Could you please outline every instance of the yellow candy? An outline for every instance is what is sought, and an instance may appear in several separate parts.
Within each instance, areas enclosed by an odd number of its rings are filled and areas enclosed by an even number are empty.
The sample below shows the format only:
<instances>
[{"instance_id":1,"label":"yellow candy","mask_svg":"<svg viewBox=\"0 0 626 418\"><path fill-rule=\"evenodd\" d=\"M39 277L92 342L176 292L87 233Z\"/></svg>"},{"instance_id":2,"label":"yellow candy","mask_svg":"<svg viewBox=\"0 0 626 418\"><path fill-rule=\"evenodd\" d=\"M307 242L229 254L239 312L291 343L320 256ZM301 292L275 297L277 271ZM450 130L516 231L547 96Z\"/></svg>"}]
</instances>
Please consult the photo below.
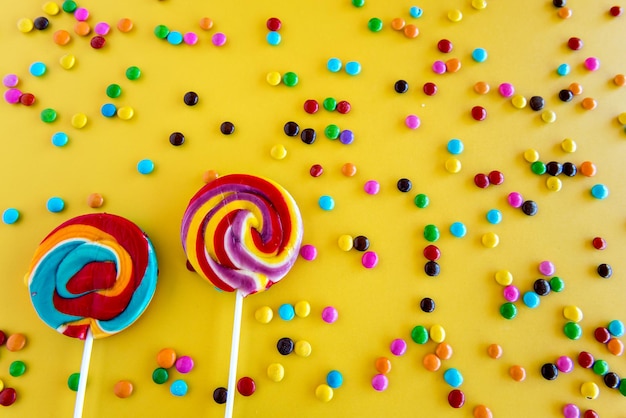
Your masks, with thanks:
<instances>
[{"instance_id":1,"label":"yellow candy","mask_svg":"<svg viewBox=\"0 0 626 418\"><path fill-rule=\"evenodd\" d=\"M75 56L71 54L65 54L67 55L63 55L60 59L59 62L62 67L63 68L67 70L71 69L75 64L76 60Z\"/></svg>"},{"instance_id":2,"label":"yellow candy","mask_svg":"<svg viewBox=\"0 0 626 418\"><path fill-rule=\"evenodd\" d=\"M275 72L269 72L266 77L266 80L270 85L275 86L279 85L281 81L282 77L280 73L273 71Z\"/></svg>"},{"instance_id":3,"label":"yellow candy","mask_svg":"<svg viewBox=\"0 0 626 418\"><path fill-rule=\"evenodd\" d=\"M436 324L430 328L429 336L430 335L431 340L437 343L441 343L445 340L446 334L445 330L442 325Z\"/></svg>"},{"instance_id":4,"label":"yellow candy","mask_svg":"<svg viewBox=\"0 0 626 418\"><path fill-rule=\"evenodd\" d=\"M485 233L482 237L482 243L485 247L490 248L495 248L499 243L499 236L496 234L492 232L487 232L489 233Z\"/></svg>"},{"instance_id":5,"label":"yellow candy","mask_svg":"<svg viewBox=\"0 0 626 418\"><path fill-rule=\"evenodd\" d=\"M526 107L527 103L527 99L522 95L521 94L517 94L512 97L511 102L514 107L518 109L522 109Z\"/></svg>"},{"instance_id":6,"label":"yellow candy","mask_svg":"<svg viewBox=\"0 0 626 418\"><path fill-rule=\"evenodd\" d=\"M28 18L22 18L18 20L17 25L19 31L25 33L32 31L34 24L32 20Z\"/></svg>"},{"instance_id":7,"label":"yellow candy","mask_svg":"<svg viewBox=\"0 0 626 418\"><path fill-rule=\"evenodd\" d=\"M283 380L285 372L283 365L279 363L273 363L268 366L267 371L267 375L269 379L275 382L279 382Z\"/></svg>"},{"instance_id":8,"label":"yellow candy","mask_svg":"<svg viewBox=\"0 0 626 418\"><path fill-rule=\"evenodd\" d=\"M451 157L446 160L445 165L446 170L451 173L459 173L462 167L461 161L454 157Z\"/></svg>"},{"instance_id":9,"label":"yellow candy","mask_svg":"<svg viewBox=\"0 0 626 418\"><path fill-rule=\"evenodd\" d=\"M557 117L555 112L550 110L546 110L542 112L541 117L542 120L547 123L552 123L556 121Z\"/></svg>"},{"instance_id":10,"label":"yellow candy","mask_svg":"<svg viewBox=\"0 0 626 418\"><path fill-rule=\"evenodd\" d=\"M71 121L72 126L78 129L82 129L87 123L88 119L86 115L83 113L78 113L74 115L73 114Z\"/></svg>"},{"instance_id":11,"label":"yellow candy","mask_svg":"<svg viewBox=\"0 0 626 418\"><path fill-rule=\"evenodd\" d=\"M52 1L48 1L50 2L46 2L42 7L42 10L49 15L57 15L60 11L59 5Z\"/></svg>"},{"instance_id":12,"label":"yellow candy","mask_svg":"<svg viewBox=\"0 0 626 418\"><path fill-rule=\"evenodd\" d=\"M286 149L283 145L279 144L277 144L272 147L270 151L270 154L273 158L277 160L281 160L285 158L287 154L287 150Z\"/></svg>"},{"instance_id":13,"label":"yellow candy","mask_svg":"<svg viewBox=\"0 0 626 418\"><path fill-rule=\"evenodd\" d=\"M626 125L626 112L622 112L618 117L618 121L623 125Z\"/></svg>"},{"instance_id":14,"label":"yellow candy","mask_svg":"<svg viewBox=\"0 0 626 418\"><path fill-rule=\"evenodd\" d=\"M547 178L546 183L546 187L551 191L560 191L562 187L562 182L558 177L554 177L552 176Z\"/></svg>"},{"instance_id":15,"label":"yellow candy","mask_svg":"<svg viewBox=\"0 0 626 418\"><path fill-rule=\"evenodd\" d=\"M326 402L330 401L333 397L334 392L332 388L326 384L321 384L316 388L315 393L316 397L320 400L324 402Z\"/></svg>"},{"instance_id":16,"label":"yellow candy","mask_svg":"<svg viewBox=\"0 0 626 418\"><path fill-rule=\"evenodd\" d=\"M592 382L586 382L581 385L580 390L581 393L585 398L590 399L595 399L598 397L599 393L599 388L596 383Z\"/></svg>"},{"instance_id":17,"label":"yellow candy","mask_svg":"<svg viewBox=\"0 0 626 418\"><path fill-rule=\"evenodd\" d=\"M453 22L457 22L461 21L463 17L462 12L458 9L453 9L448 12L448 16L449 20Z\"/></svg>"},{"instance_id":18,"label":"yellow candy","mask_svg":"<svg viewBox=\"0 0 626 418\"><path fill-rule=\"evenodd\" d=\"M273 317L273 313L272 309L268 306L264 306L259 308L255 311L255 319L261 323L265 324L269 323L272 319Z\"/></svg>"},{"instance_id":19,"label":"yellow candy","mask_svg":"<svg viewBox=\"0 0 626 418\"><path fill-rule=\"evenodd\" d=\"M295 343L295 345L294 350L297 355L301 357L309 357L312 351L312 348L309 342L304 340L300 340Z\"/></svg>"},{"instance_id":20,"label":"yellow candy","mask_svg":"<svg viewBox=\"0 0 626 418\"><path fill-rule=\"evenodd\" d=\"M487 1L485 0L472 0L472 7L476 9L477 10L481 10L486 8L487 6Z\"/></svg>"},{"instance_id":21,"label":"yellow candy","mask_svg":"<svg viewBox=\"0 0 626 418\"><path fill-rule=\"evenodd\" d=\"M576 306L572 305L568 305L563 308L563 314L564 318L577 323L581 321L583 318L583 313L581 309Z\"/></svg>"},{"instance_id":22,"label":"yellow candy","mask_svg":"<svg viewBox=\"0 0 626 418\"><path fill-rule=\"evenodd\" d=\"M0 378L0 391L2 391L4 387L4 383Z\"/></svg>"},{"instance_id":23,"label":"yellow candy","mask_svg":"<svg viewBox=\"0 0 626 418\"><path fill-rule=\"evenodd\" d=\"M122 106L124 107L120 107L117 111L117 115L120 119L125 120L130 120L134 115L134 110L132 107L126 106Z\"/></svg>"},{"instance_id":24,"label":"yellow candy","mask_svg":"<svg viewBox=\"0 0 626 418\"><path fill-rule=\"evenodd\" d=\"M507 270L499 270L499 271L495 273L495 279L497 283L503 286L507 286L512 284L513 282L513 276L511 272Z\"/></svg>"},{"instance_id":25,"label":"yellow candy","mask_svg":"<svg viewBox=\"0 0 626 418\"><path fill-rule=\"evenodd\" d=\"M353 247L353 237L349 235L343 235L339 237L338 241L338 245L341 250L346 251L350 251Z\"/></svg>"},{"instance_id":26,"label":"yellow candy","mask_svg":"<svg viewBox=\"0 0 626 418\"><path fill-rule=\"evenodd\" d=\"M565 138L561 143L561 148L566 152L571 153L575 152L577 148L577 144L576 143L573 139L569 138Z\"/></svg>"},{"instance_id":27,"label":"yellow candy","mask_svg":"<svg viewBox=\"0 0 626 418\"><path fill-rule=\"evenodd\" d=\"M527 162L531 163L535 162L539 160L539 154L537 150L530 148L532 149L527 149L524 153L524 158Z\"/></svg>"},{"instance_id":28,"label":"yellow candy","mask_svg":"<svg viewBox=\"0 0 626 418\"><path fill-rule=\"evenodd\" d=\"M308 317L311 311L311 307L308 301L300 301L296 303L294 307L295 313L298 317L303 318Z\"/></svg>"}]
</instances>

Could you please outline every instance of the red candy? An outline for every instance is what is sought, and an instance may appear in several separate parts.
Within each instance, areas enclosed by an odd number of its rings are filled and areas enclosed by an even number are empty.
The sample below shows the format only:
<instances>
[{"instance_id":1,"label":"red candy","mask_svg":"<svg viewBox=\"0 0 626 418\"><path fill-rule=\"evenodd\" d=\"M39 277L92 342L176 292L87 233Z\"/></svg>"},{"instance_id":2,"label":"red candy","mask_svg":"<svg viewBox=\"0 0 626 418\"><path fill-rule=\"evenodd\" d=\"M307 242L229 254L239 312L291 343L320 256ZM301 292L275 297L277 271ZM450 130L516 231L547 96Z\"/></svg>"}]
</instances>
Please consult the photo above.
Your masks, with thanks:
<instances>
[{"instance_id":1,"label":"red candy","mask_svg":"<svg viewBox=\"0 0 626 418\"><path fill-rule=\"evenodd\" d=\"M437 47L440 52L447 53L451 52L453 48L452 42L446 39L443 39L438 42Z\"/></svg>"},{"instance_id":2,"label":"red candy","mask_svg":"<svg viewBox=\"0 0 626 418\"><path fill-rule=\"evenodd\" d=\"M471 114L474 119L478 121L482 121L486 119L487 115L487 113L486 109L481 106L474 106L471 111Z\"/></svg>"},{"instance_id":3,"label":"red candy","mask_svg":"<svg viewBox=\"0 0 626 418\"><path fill-rule=\"evenodd\" d=\"M436 94L438 89L436 85L437 84L435 84L431 82L428 82L424 84L423 89L424 93L429 96L432 96Z\"/></svg>"},{"instance_id":4,"label":"red candy","mask_svg":"<svg viewBox=\"0 0 626 418\"><path fill-rule=\"evenodd\" d=\"M621 16L622 12L623 14L623 9L619 6L614 6L610 8L609 13L611 16L616 17Z\"/></svg>"},{"instance_id":5,"label":"red candy","mask_svg":"<svg viewBox=\"0 0 626 418\"><path fill-rule=\"evenodd\" d=\"M581 367L589 369L593 366L595 360L592 354L588 353L589 352L582 351L581 353L580 351L578 358L578 362Z\"/></svg>"},{"instance_id":6,"label":"red candy","mask_svg":"<svg viewBox=\"0 0 626 418\"><path fill-rule=\"evenodd\" d=\"M316 100L312 99L311 99L304 101L304 109L307 113L312 114L316 113L319 109L319 104Z\"/></svg>"},{"instance_id":7,"label":"red candy","mask_svg":"<svg viewBox=\"0 0 626 418\"><path fill-rule=\"evenodd\" d=\"M605 344L611 339L611 336L607 328L603 327L599 327L595 329L594 334L594 338L599 342Z\"/></svg>"},{"instance_id":8,"label":"red candy","mask_svg":"<svg viewBox=\"0 0 626 418\"><path fill-rule=\"evenodd\" d=\"M494 170L495 171L491 171L488 175L488 178L490 183L496 185L501 185L504 181L504 175L500 171Z\"/></svg>"},{"instance_id":9,"label":"red candy","mask_svg":"<svg viewBox=\"0 0 626 418\"><path fill-rule=\"evenodd\" d=\"M475 185L480 188L486 188L489 186L490 182L489 177L484 174L480 173L475 175L474 180Z\"/></svg>"},{"instance_id":10,"label":"red candy","mask_svg":"<svg viewBox=\"0 0 626 418\"><path fill-rule=\"evenodd\" d=\"M459 408L463 406L465 402L465 396L464 394L461 390L455 389L449 393L448 397L448 401L451 407L455 408Z\"/></svg>"},{"instance_id":11,"label":"red candy","mask_svg":"<svg viewBox=\"0 0 626 418\"><path fill-rule=\"evenodd\" d=\"M583 415L583 418L599 418L599 414L597 413L593 410L586 410Z\"/></svg>"},{"instance_id":12,"label":"red candy","mask_svg":"<svg viewBox=\"0 0 626 418\"><path fill-rule=\"evenodd\" d=\"M105 46L106 42L106 39L102 36L99 35L95 36L91 39L90 44L94 49L100 49Z\"/></svg>"},{"instance_id":13,"label":"red candy","mask_svg":"<svg viewBox=\"0 0 626 418\"><path fill-rule=\"evenodd\" d=\"M281 29L282 25L282 23L280 19L274 17L267 19L266 25L268 30L273 31L277 31Z\"/></svg>"},{"instance_id":14,"label":"red candy","mask_svg":"<svg viewBox=\"0 0 626 418\"><path fill-rule=\"evenodd\" d=\"M12 388L7 387L0 391L0 405L5 406L9 406L13 404L16 400L17 399L17 395L16 390Z\"/></svg>"},{"instance_id":15,"label":"red candy","mask_svg":"<svg viewBox=\"0 0 626 418\"><path fill-rule=\"evenodd\" d=\"M568 41L568 47L572 50L580 50L583 46L583 41L579 38L575 37L571 37Z\"/></svg>"},{"instance_id":16,"label":"red candy","mask_svg":"<svg viewBox=\"0 0 626 418\"><path fill-rule=\"evenodd\" d=\"M441 255L441 252L437 246L433 245L428 245L428 246L424 248L423 255L424 253L425 258L431 261L435 261L439 259Z\"/></svg>"},{"instance_id":17,"label":"red candy","mask_svg":"<svg viewBox=\"0 0 626 418\"><path fill-rule=\"evenodd\" d=\"M593 237L592 243L593 247L598 250L603 250L605 249L607 245L605 240L603 238L599 237L595 237L594 239Z\"/></svg>"},{"instance_id":18,"label":"red candy","mask_svg":"<svg viewBox=\"0 0 626 418\"><path fill-rule=\"evenodd\" d=\"M237 383L237 389L241 395L246 396L250 396L255 392L256 388L256 387L255 383L253 379L249 377L242 377Z\"/></svg>"},{"instance_id":19,"label":"red candy","mask_svg":"<svg viewBox=\"0 0 626 418\"><path fill-rule=\"evenodd\" d=\"M311 166L310 171L310 175L313 177L318 177L323 174L323 168L322 166L318 164L315 164Z\"/></svg>"},{"instance_id":20,"label":"red candy","mask_svg":"<svg viewBox=\"0 0 626 418\"><path fill-rule=\"evenodd\" d=\"M6 343L7 337L4 331L0 330L0 346L4 345Z\"/></svg>"},{"instance_id":21,"label":"red candy","mask_svg":"<svg viewBox=\"0 0 626 418\"><path fill-rule=\"evenodd\" d=\"M346 114L350 112L351 108L351 106L349 102L347 101L341 101L337 103L336 109L339 113L344 114Z\"/></svg>"},{"instance_id":22,"label":"red candy","mask_svg":"<svg viewBox=\"0 0 626 418\"><path fill-rule=\"evenodd\" d=\"M26 106L31 106L35 101L35 97L33 94L29 93L25 93L21 95L19 99L21 104L25 105Z\"/></svg>"}]
</instances>

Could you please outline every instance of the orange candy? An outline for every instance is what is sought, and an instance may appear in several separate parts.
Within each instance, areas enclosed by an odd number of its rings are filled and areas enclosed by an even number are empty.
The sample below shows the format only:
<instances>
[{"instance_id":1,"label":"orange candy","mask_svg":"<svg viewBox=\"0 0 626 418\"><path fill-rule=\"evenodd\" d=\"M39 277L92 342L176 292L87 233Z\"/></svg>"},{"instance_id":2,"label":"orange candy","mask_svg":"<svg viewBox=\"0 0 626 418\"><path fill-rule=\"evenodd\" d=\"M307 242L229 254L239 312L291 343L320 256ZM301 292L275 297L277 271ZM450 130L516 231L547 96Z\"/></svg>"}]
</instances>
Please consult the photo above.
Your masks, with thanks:
<instances>
[{"instance_id":1,"label":"orange candy","mask_svg":"<svg viewBox=\"0 0 626 418\"><path fill-rule=\"evenodd\" d=\"M474 86L474 91L479 94L483 95L488 93L490 91L490 87L488 83L482 81L478 81Z\"/></svg>"},{"instance_id":2,"label":"orange candy","mask_svg":"<svg viewBox=\"0 0 626 418\"><path fill-rule=\"evenodd\" d=\"M404 26L403 30L404 34L407 38L416 38L419 34L419 30L415 25L411 24Z\"/></svg>"},{"instance_id":3,"label":"orange candy","mask_svg":"<svg viewBox=\"0 0 626 418\"><path fill-rule=\"evenodd\" d=\"M173 349L169 348L161 349L157 355L157 364L161 367L166 369L171 368L174 364L176 360L176 353Z\"/></svg>"},{"instance_id":4,"label":"orange candy","mask_svg":"<svg viewBox=\"0 0 626 418\"><path fill-rule=\"evenodd\" d=\"M118 30L121 32L126 33L131 31L134 25L133 24L132 20L128 18L123 18L118 21L117 26Z\"/></svg>"},{"instance_id":5,"label":"orange candy","mask_svg":"<svg viewBox=\"0 0 626 418\"><path fill-rule=\"evenodd\" d=\"M133 386L131 382L123 380L121 380L116 383L114 387L114 393L117 397L122 398L126 398L132 395L133 390Z\"/></svg>"},{"instance_id":6,"label":"orange candy","mask_svg":"<svg viewBox=\"0 0 626 418\"><path fill-rule=\"evenodd\" d=\"M437 355L430 353L423 358L423 364L426 369L433 372L438 370L441 366L441 360Z\"/></svg>"},{"instance_id":7,"label":"orange candy","mask_svg":"<svg viewBox=\"0 0 626 418\"><path fill-rule=\"evenodd\" d=\"M478 405L473 409L473 414L474 418L493 418L493 415L490 409L484 405Z\"/></svg>"},{"instance_id":8,"label":"orange candy","mask_svg":"<svg viewBox=\"0 0 626 418\"><path fill-rule=\"evenodd\" d=\"M621 341L621 340L615 338L611 338L608 342L607 344L607 348L611 354L615 355L616 356L620 356L623 354L624 350L624 345Z\"/></svg>"},{"instance_id":9,"label":"orange candy","mask_svg":"<svg viewBox=\"0 0 626 418\"><path fill-rule=\"evenodd\" d=\"M67 45L70 41L71 37L70 33L65 30L60 29L62 30L57 30L53 35L53 41L57 44L61 46Z\"/></svg>"},{"instance_id":10,"label":"orange candy","mask_svg":"<svg viewBox=\"0 0 626 418\"><path fill-rule=\"evenodd\" d=\"M91 27L90 26L87 22L83 21L78 21L74 26L74 31L77 35L82 36L84 36L88 35L91 31Z\"/></svg>"},{"instance_id":11,"label":"orange candy","mask_svg":"<svg viewBox=\"0 0 626 418\"><path fill-rule=\"evenodd\" d=\"M443 342L439 344L438 344L435 350L435 354L442 360L447 360L451 358L453 353L453 349L452 348L448 343Z\"/></svg>"},{"instance_id":12,"label":"orange candy","mask_svg":"<svg viewBox=\"0 0 626 418\"><path fill-rule=\"evenodd\" d=\"M563 8L559 8L558 13L557 11L559 17L563 19L567 19L571 17L572 15L572 11L570 8L566 7L561 7Z\"/></svg>"},{"instance_id":13,"label":"orange candy","mask_svg":"<svg viewBox=\"0 0 626 418\"><path fill-rule=\"evenodd\" d=\"M613 80L615 85L621 87L626 85L626 76L623 74L617 74L614 78Z\"/></svg>"},{"instance_id":14,"label":"orange candy","mask_svg":"<svg viewBox=\"0 0 626 418\"><path fill-rule=\"evenodd\" d=\"M580 166L580 172L584 175L588 177L592 177L596 175L597 173L597 169L594 163L593 163L589 161L584 161Z\"/></svg>"},{"instance_id":15,"label":"orange candy","mask_svg":"<svg viewBox=\"0 0 626 418\"><path fill-rule=\"evenodd\" d=\"M449 72L453 73L458 72L461 68L461 64L460 60L456 58L454 58L447 60L445 64L447 72Z\"/></svg>"},{"instance_id":16,"label":"orange candy","mask_svg":"<svg viewBox=\"0 0 626 418\"><path fill-rule=\"evenodd\" d=\"M88 196L87 201L88 206L92 208L98 208L102 206L104 202L104 199L102 195L98 193L93 193Z\"/></svg>"},{"instance_id":17,"label":"orange candy","mask_svg":"<svg viewBox=\"0 0 626 418\"><path fill-rule=\"evenodd\" d=\"M509 370L509 374L513 379L514 380L519 382L524 381L526 377L526 373L525 369L521 366L517 365L512 365Z\"/></svg>"},{"instance_id":18,"label":"orange candy","mask_svg":"<svg viewBox=\"0 0 626 418\"><path fill-rule=\"evenodd\" d=\"M18 333L10 335L6 341L6 347L8 350L12 352L19 351L23 349L26 343L26 337L22 334Z\"/></svg>"},{"instance_id":19,"label":"orange candy","mask_svg":"<svg viewBox=\"0 0 626 418\"><path fill-rule=\"evenodd\" d=\"M597 103L595 99L588 97L586 98L584 98L581 103L582 107L586 110L592 110L596 108L597 107Z\"/></svg>"},{"instance_id":20,"label":"orange candy","mask_svg":"<svg viewBox=\"0 0 626 418\"><path fill-rule=\"evenodd\" d=\"M200 19L199 25L201 29L206 30L210 30L213 26L213 20L207 17L204 17Z\"/></svg>"},{"instance_id":21,"label":"orange candy","mask_svg":"<svg viewBox=\"0 0 626 418\"><path fill-rule=\"evenodd\" d=\"M569 89L574 95L578 95L582 94L583 90L583 88L581 84L577 83L574 82L569 85Z\"/></svg>"},{"instance_id":22,"label":"orange candy","mask_svg":"<svg viewBox=\"0 0 626 418\"><path fill-rule=\"evenodd\" d=\"M343 165L341 169L342 173L343 174L348 177L352 177L356 174L357 170L356 166L351 163L347 163Z\"/></svg>"},{"instance_id":23,"label":"orange candy","mask_svg":"<svg viewBox=\"0 0 626 418\"><path fill-rule=\"evenodd\" d=\"M394 18L391 22L391 26L393 29L398 31L403 29L404 28L406 23L404 19L397 17L399 18Z\"/></svg>"},{"instance_id":24,"label":"orange candy","mask_svg":"<svg viewBox=\"0 0 626 418\"><path fill-rule=\"evenodd\" d=\"M391 370L391 362L388 358L384 357L380 357L376 359L375 363L375 367L378 372L382 374L386 374L390 372Z\"/></svg>"},{"instance_id":25,"label":"orange candy","mask_svg":"<svg viewBox=\"0 0 626 418\"><path fill-rule=\"evenodd\" d=\"M204 173L203 174L203 181L206 183L208 183L218 178L219 176L218 172L214 170L209 170Z\"/></svg>"},{"instance_id":26,"label":"orange candy","mask_svg":"<svg viewBox=\"0 0 626 418\"><path fill-rule=\"evenodd\" d=\"M502 347L497 344L492 344L488 346L487 352L490 357L494 359L498 359L502 356L503 352Z\"/></svg>"}]
</instances>

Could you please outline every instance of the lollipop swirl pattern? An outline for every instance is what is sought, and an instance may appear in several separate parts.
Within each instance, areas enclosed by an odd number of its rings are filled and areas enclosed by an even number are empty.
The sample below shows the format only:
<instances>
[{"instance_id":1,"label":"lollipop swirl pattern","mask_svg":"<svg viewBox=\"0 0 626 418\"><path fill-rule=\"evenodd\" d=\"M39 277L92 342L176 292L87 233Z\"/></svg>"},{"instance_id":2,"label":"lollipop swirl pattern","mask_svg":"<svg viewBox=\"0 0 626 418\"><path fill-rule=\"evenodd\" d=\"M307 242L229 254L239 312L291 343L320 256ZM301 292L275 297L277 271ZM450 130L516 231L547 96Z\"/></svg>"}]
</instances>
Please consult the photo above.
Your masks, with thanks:
<instances>
[{"instance_id":1,"label":"lollipop swirl pattern","mask_svg":"<svg viewBox=\"0 0 626 418\"><path fill-rule=\"evenodd\" d=\"M158 271L155 251L148 237L133 223L119 216L108 214L88 214L71 219L57 227L41 242L31 262L26 278L34 308L42 320L51 327L68 336L84 339L90 328L94 338L101 338L120 332L132 324L143 312L152 299L156 286Z\"/></svg>"},{"instance_id":2,"label":"lollipop swirl pattern","mask_svg":"<svg viewBox=\"0 0 626 418\"><path fill-rule=\"evenodd\" d=\"M181 229L181 239L190 264L200 274L222 290L229 291L239 290L244 296L265 290L284 277L296 261L302 238L302 219L295 201L287 191L273 181L249 175L233 174L220 177L207 184L193 196L184 214Z\"/></svg>"}]
</instances>

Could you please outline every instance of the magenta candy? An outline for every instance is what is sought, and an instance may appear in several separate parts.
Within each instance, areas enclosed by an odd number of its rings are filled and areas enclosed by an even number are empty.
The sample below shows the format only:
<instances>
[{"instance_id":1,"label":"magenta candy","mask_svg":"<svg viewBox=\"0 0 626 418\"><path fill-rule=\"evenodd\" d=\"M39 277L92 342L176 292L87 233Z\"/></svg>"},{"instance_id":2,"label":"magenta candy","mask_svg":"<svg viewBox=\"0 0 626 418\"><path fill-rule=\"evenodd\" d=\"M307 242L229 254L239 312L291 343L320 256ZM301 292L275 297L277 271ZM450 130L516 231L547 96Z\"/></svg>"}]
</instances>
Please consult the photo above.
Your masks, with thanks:
<instances>
[{"instance_id":1,"label":"magenta candy","mask_svg":"<svg viewBox=\"0 0 626 418\"><path fill-rule=\"evenodd\" d=\"M518 288L513 285L509 285L504 288L503 293L505 299L509 302L516 302L519 298L520 292Z\"/></svg>"},{"instance_id":2,"label":"magenta candy","mask_svg":"<svg viewBox=\"0 0 626 418\"><path fill-rule=\"evenodd\" d=\"M11 88L6 91L4 96L6 101L10 104L16 104L20 102L20 97L22 96L22 92L18 89L14 88Z\"/></svg>"},{"instance_id":3,"label":"magenta candy","mask_svg":"<svg viewBox=\"0 0 626 418\"><path fill-rule=\"evenodd\" d=\"M212 36L212 41L213 45L218 46L223 46L226 42L227 39L225 34L223 33L218 32Z\"/></svg>"},{"instance_id":4,"label":"magenta candy","mask_svg":"<svg viewBox=\"0 0 626 418\"><path fill-rule=\"evenodd\" d=\"M372 251L368 251L363 254L362 259L362 265L366 268L374 268L378 263L378 254Z\"/></svg>"},{"instance_id":5,"label":"magenta candy","mask_svg":"<svg viewBox=\"0 0 626 418\"><path fill-rule=\"evenodd\" d=\"M194 362L192 358L188 356L180 356L176 361L175 366L177 371L184 374L188 373L192 370L194 366Z\"/></svg>"},{"instance_id":6,"label":"magenta candy","mask_svg":"<svg viewBox=\"0 0 626 418\"><path fill-rule=\"evenodd\" d=\"M515 90L512 84L508 83L503 83L499 85L499 92L502 97L508 98L514 95Z\"/></svg>"},{"instance_id":7,"label":"magenta candy","mask_svg":"<svg viewBox=\"0 0 626 418\"><path fill-rule=\"evenodd\" d=\"M514 192L513 192L508 195L507 200L510 206L514 208L520 208L524 202L523 198L520 193Z\"/></svg>"},{"instance_id":8,"label":"magenta candy","mask_svg":"<svg viewBox=\"0 0 626 418\"><path fill-rule=\"evenodd\" d=\"M566 356L562 356L557 359L556 364L557 368L560 372L567 373L571 372L573 370L574 364L573 360L570 357Z\"/></svg>"},{"instance_id":9,"label":"magenta candy","mask_svg":"<svg viewBox=\"0 0 626 418\"><path fill-rule=\"evenodd\" d=\"M407 347L407 342L402 339L398 338L393 340L390 345L390 350L393 355L398 356L405 354Z\"/></svg>"},{"instance_id":10,"label":"magenta candy","mask_svg":"<svg viewBox=\"0 0 626 418\"><path fill-rule=\"evenodd\" d=\"M433 63L432 68L433 72L434 72L437 74L442 74L446 73L447 69L445 63L442 61L441 61L438 60Z\"/></svg>"},{"instance_id":11,"label":"magenta candy","mask_svg":"<svg viewBox=\"0 0 626 418\"><path fill-rule=\"evenodd\" d=\"M94 32L98 35L99 35L103 36L108 34L110 30L110 26L108 23L104 22L100 22L95 25Z\"/></svg>"},{"instance_id":12,"label":"magenta candy","mask_svg":"<svg viewBox=\"0 0 626 418\"><path fill-rule=\"evenodd\" d=\"M85 21L88 19L89 15L89 11L85 8L79 7L74 12L74 16L76 20L81 21Z\"/></svg>"},{"instance_id":13,"label":"magenta candy","mask_svg":"<svg viewBox=\"0 0 626 418\"><path fill-rule=\"evenodd\" d=\"M338 317L338 312L334 307L330 306L326 307L322 310L322 319L327 323L333 323L337 321Z\"/></svg>"},{"instance_id":14,"label":"magenta candy","mask_svg":"<svg viewBox=\"0 0 626 418\"><path fill-rule=\"evenodd\" d=\"M185 44L191 45L195 45L198 41L198 37L196 33L192 32L188 32L183 35L183 40Z\"/></svg>"},{"instance_id":15,"label":"magenta candy","mask_svg":"<svg viewBox=\"0 0 626 418\"><path fill-rule=\"evenodd\" d=\"M579 418L580 416L580 411L578 407L576 405L572 404L566 404L563 408L563 416L566 418Z\"/></svg>"},{"instance_id":16,"label":"magenta candy","mask_svg":"<svg viewBox=\"0 0 626 418\"><path fill-rule=\"evenodd\" d=\"M364 189L367 194L374 195L378 194L380 190L380 185L377 181L373 180L370 180L365 183L364 188Z\"/></svg>"},{"instance_id":17,"label":"magenta candy","mask_svg":"<svg viewBox=\"0 0 626 418\"><path fill-rule=\"evenodd\" d=\"M408 115L405 119L405 123L408 128L412 129L416 129L420 126L421 122L419 117L415 115Z\"/></svg>"},{"instance_id":18,"label":"magenta candy","mask_svg":"<svg viewBox=\"0 0 626 418\"><path fill-rule=\"evenodd\" d=\"M555 271L555 267L552 262L548 261L543 261L538 265L539 272L545 276L550 276L554 275Z\"/></svg>"},{"instance_id":19,"label":"magenta candy","mask_svg":"<svg viewBox=\"0 0 626 418\"><path fill-rule=\"evenodd\" d=\"M371 383L373 388L377 391L383 391L387 389L388 385L388 379L385 375L381 374L376 374L373 378Z\"/></svg>"},{"instance_id":20,"label":"magenta candy","mask_svg":"<svg viewBox=\"0 0 626 418\"><path fill-rule=\"evenodd\" d=\"M584 65L589 71L595 71L599 69L600 65L600 63L598 59L594 57L590 57L586 59L585 58Z\"/></svg>"},{"instance_id":21,"label":"magenta candy","mask_svg":"<svg viewBox=\"0 0 626 418\"><path fill-rule=\"evenodd\" d=\"M310 261L314 260L317 256L317 250L315 246L308 244L307 245L303 245L300 250L300 253L301 257L308 261Z\"/></svg>"}]
</instances>

